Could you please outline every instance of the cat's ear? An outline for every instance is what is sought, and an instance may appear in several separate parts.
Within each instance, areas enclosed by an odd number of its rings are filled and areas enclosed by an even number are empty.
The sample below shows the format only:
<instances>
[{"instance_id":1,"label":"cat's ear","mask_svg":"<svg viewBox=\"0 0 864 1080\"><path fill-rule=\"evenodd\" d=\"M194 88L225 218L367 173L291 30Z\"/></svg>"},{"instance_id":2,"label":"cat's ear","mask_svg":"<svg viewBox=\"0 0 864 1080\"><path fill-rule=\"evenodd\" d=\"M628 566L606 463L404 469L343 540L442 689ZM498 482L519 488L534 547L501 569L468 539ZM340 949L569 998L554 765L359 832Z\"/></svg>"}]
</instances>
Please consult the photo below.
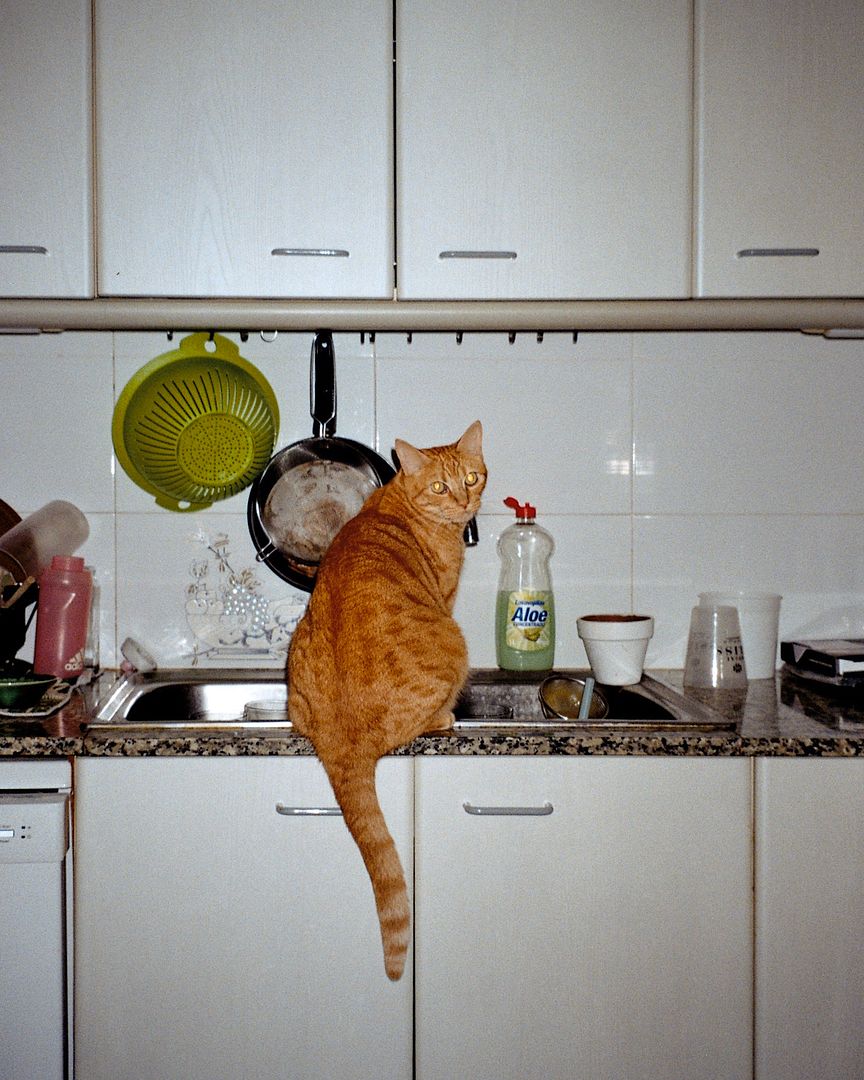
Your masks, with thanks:
<instances>
[{"instance_id":1,"label":"cat's ear","mask_svg":"<svg viewBox=\"0 0 864 1080\"><path fill-rule=\"evenodd\" d=\"M409 475L413 474L420 470L430 459L420 450L408 443L397 438L395 441L395 448L399 463L403 471Z\"/></svg>"},{"instance_id":2,"label":"cat's ear","mask_svg":"<svg viewBox=\"0 0 864 1080\"><path fill-rule=\"evenodd\" d=\"M457 449L461 452L471 455L482 455L482 423L478 420L471 424L458 441L457 445Z\"/></svg>"}]
</instances>

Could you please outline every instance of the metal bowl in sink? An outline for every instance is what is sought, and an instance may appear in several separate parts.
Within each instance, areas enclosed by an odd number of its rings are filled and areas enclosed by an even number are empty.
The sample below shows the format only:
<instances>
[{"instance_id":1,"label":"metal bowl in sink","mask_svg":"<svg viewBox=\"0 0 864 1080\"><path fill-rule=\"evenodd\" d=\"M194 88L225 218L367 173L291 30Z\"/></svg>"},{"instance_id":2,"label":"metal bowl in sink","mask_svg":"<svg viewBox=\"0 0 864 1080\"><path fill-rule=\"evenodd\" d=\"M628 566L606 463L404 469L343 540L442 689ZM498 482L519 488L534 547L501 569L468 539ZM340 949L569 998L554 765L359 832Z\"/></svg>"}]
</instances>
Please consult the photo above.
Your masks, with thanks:
<instances>
[{"instance_id":1,"label":"metal bowl in sink","mask_svg":"<svg viewBox=\"0 0 864 1080\"><path fill-rule=\"evenodd\" d=\"M605 694L591 681L590 700L586 700L587 679L569 675L555 674L544 679L540 684L538 691L542 711L547 719L564 720L570 721L579 719L584 701L588 709L585 719L597 720L606 718L609 713L609 705Z\"/></svg>"}]
</instances>

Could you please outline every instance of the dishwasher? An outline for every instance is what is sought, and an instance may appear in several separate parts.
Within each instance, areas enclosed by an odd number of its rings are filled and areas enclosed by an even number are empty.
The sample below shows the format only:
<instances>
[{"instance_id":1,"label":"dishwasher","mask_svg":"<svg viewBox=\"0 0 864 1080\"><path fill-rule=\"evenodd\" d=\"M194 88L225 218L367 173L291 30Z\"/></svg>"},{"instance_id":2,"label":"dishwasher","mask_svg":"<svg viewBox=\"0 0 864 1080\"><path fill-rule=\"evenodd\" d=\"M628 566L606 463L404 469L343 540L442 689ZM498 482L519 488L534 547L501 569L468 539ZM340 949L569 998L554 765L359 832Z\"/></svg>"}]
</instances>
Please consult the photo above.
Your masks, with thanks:
<instances>
[{"instance_id":1,"label":"dishwasher","mask_svg":"<svg viewBox=\"0 0 864 1080\"><path fill-rule=\"evenodd\" d=\"M69 1076L69 943L67 933L71 867L69 852L69 799L71 788L71 764L64 760L17 759L0 762L0 973L0 1077L10 1080L66 1080Z\"/></svg>"}]
</instances>

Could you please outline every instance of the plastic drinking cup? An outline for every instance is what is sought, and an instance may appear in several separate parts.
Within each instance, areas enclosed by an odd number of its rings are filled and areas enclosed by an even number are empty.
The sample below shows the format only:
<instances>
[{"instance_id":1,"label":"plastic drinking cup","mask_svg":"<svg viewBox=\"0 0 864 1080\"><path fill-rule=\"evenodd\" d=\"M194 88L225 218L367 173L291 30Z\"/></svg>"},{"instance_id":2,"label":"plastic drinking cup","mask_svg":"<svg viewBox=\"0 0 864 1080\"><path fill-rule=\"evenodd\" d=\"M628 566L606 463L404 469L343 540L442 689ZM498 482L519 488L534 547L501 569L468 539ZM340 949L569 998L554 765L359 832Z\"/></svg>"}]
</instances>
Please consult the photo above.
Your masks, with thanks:
<instances>
[{"instance_id":1,"label":"plastic drinking cup","mask_svg":"<svg viewBox=\"0 0 864 1080\"><path fill-rule=\"evenodd\" d=\"M780 607L782 598L779 594L736 590L703 592L699 594L700 606L730 605L737 609L748 676L750 680L773 678L777 667L777 649Z\"/></svg>"},{"instance_id":2,"label":"plastic drinking cup","mask_svg":"<svg viewBox=\"0 0 864 1080\"><path fill-rule=\"evenodd\" d=\"M701 688L724 689L747 687L747 675L738 614L734 607L722 605L692 607L684 674L684 685Z\"/></svg>"}]
</instances>

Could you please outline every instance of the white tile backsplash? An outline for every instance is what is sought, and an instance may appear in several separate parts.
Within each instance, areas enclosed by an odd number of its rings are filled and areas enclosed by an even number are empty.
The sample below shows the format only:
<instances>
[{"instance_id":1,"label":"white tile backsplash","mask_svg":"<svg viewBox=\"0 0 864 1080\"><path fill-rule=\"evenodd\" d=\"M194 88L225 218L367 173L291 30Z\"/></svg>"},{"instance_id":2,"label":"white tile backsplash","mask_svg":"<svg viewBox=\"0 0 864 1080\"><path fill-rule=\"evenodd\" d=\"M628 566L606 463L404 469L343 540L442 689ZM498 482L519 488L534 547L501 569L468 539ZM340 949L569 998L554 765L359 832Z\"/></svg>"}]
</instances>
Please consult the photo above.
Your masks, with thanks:
<instances>
[{"instance_id":1,"label":"white tile backsplash","mask_svg":"<svg viewBox=\"0 0 864 1080\"><path fill-rule=\"evenodd\" d=\"M655 635L647 659L648 665L682 667L691 607L698 602L698 592L734 588L781 593L780 636L797 633L814 616L848 604L864 606L864 533L859 516L825 515L753 515L676 515L636 517L634 524L635 605L656 615Z\"/></svg>"},{"instance_id":2,"label":"white tile backsplash","mask_svg":"<svg viewBox=\"0 0 864 1080\"><path fill-rule=\"evenodd\" d=\"M579 334L518 334L511 345L506 334L430 334L416 333L409 344L405 334L335 335L339 434L366 443L388 457L396 436L423 445L452 440L478 417L483 421L490 478L480 519L480 546L468 551L456 610L475 666L494 665L494 604L499 565L494 541L511 519L501 500L509 494L537 504L539 518L557 540L552 566L558 616L558 664L585 664L574 621L587 610L638 610L655 615L656 629L646 663L681 665L691 606L700 590L734 585L782 592L781 634L812 626L844 625L864 607L864 472L858 464L864 379L864 344L793 333ZM0 337L1 384L7 403L0 438L3 466L2 498L24 515L54 498L67 498L86 511L92 532L81 554L98 569L103 665L117 666L122 638L137 637L164 665L190 662L282 664L277 643L306 600L256 559L246 524L246 492L194 515L164 512L113 463L110 423L116 396L135 371L152 358L176 348L184 333L176 330L173 342L157 333L79 333ZM281 334L271 343L252 333L239 351L268 377L282 413L277 449L312 433L309 405L310 334ZM231 592L226 561L238 577Z\"/></svg>"},{"instance_id":3,"label":"white tile backsplash","mask_svg":"<svg viewBox=\"0 0 864 1080\"><path fill-rule=\"evenodd\" d=\"M3 490L0 497L24 517L53 499L67 499L86 513L114 512L113 465L110 428L113 398L112 334L0 335L0 385L4 402L3 421L0 425L0 459L3 471Z\"/></svg>"},{"instance_id":4,"label":"white tile backsplash","mask_svg":"<svg viewBox=\"0 0 864 1080\"><path fill-rule=\"evenodd\" d=\"M263 667L283 667L289 634L306 604L306 594L300 595L255 558L255 550L248 533L245 515L216 512L185 514L162 512L118 515L117 559L124 572L117 586L118 638L132 637L144 645L162 667L187 666L193 663L226 666L248 663Z\"/></svg>"},{"instance_id":5,"label":"white tile backsplash","mask_svg":"<svg viewBox=\"0 0 864 1080\"><path fill-rule=\"evenodd\" d=\"M635 513L864 513L864 471L860 467L860 436L855 436L861 405L854 388L860 383L864 342L846 343L836 354L824 353L817 359L799 356L799 335L771 335L791 345L784 351L778 342L757 360L748 352L749 335L726 337L725 347L707 362L685 348L673 348L669 358L634 361L634 443L635 447L634 506Z\"/></svg>"},{"instance_id":6,"label":"white tile backsplash","mask_svg":"<svg viewBox=\"0 0 864 1080\"><path fill-rule=\"evenodd\" d=\"M631 412L630 363L617 360L530 357L472 361L454 346L447 356L422 356L419 351L407 359L392 357L378 362L378 413L382 445L390 447L397 436L422 447L454 440L476 419L483 421L484 451L489 474L484 500L484 513L510 514L501 504L510 495L538 506L538 515L565 513L630 513Z\"/></svg>"}]
</instances>

